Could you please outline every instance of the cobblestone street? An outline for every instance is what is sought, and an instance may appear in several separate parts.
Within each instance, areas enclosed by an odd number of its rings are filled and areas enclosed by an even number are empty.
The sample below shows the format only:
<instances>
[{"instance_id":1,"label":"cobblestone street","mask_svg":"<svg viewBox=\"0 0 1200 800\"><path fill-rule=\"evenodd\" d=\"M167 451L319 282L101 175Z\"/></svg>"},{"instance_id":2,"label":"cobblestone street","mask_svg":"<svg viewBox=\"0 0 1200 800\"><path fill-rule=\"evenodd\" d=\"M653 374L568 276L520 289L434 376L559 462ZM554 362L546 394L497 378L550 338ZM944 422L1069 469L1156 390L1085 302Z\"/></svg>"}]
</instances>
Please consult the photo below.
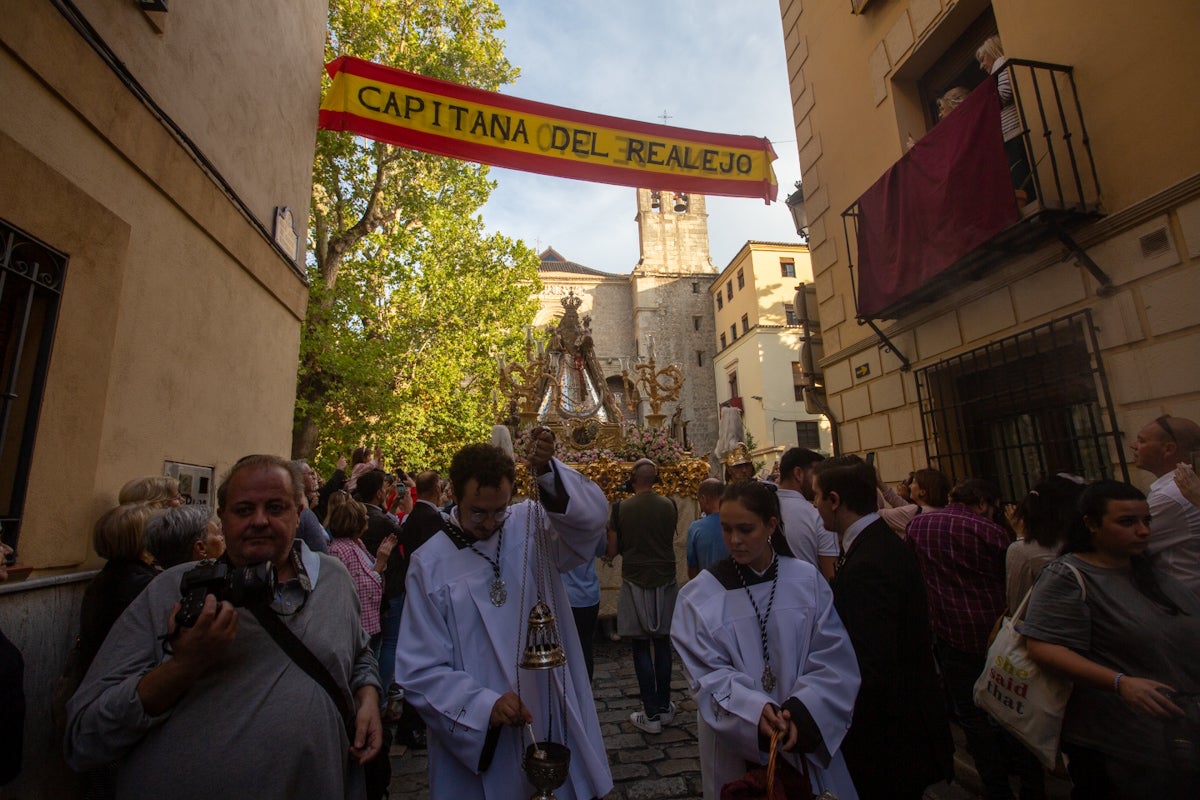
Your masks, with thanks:
<instances>
[{"instance_id":1,"label":"cobblestone street","mask_svg":"<svg viewBox=\"0 0 1200 800\"><path fill-rule=\"evenodd\" d=\"M680 709L675 722L656 735L644 733L630 723L629 714L641 707L628 642L597 641L593 690L615 785L607 800L670 800L701 797L700 769L698 760L694 701L690 697L680 664L676 658L672 684L673 696ZM400 745L392 748L393 777L389 800L429 800L426 757L423 752L412 752ZM972 800L979 796L963 786L978 788L976 775L958 737L959 751L956 758L957 784L937 784L926 791L926 800ZM1065 782L1047 777L1048 798L1066 798L1069 790Z\"/></svg>"},{"instance_id":2,"label":"cobblestone street","mask_svg":"<svg viewBox=\"0 0 1200 800\"><path fill-rule=\"evenodd\" d=\"M673 696L680 709L675 722L656 735L644 733L630 723L629 714L641 707L628 643L597 641L593 691L603 734L610 759L615 787L608 800L650 800L654 798L699 798L701 794L699 766L696 745L695 705L688 694L686 680L676 659L672 683ZM391 800L425 800L429 798L425 753L416 753L396 745L392 750L393 777L390 794Z\"/></svg>"}]
</instances>

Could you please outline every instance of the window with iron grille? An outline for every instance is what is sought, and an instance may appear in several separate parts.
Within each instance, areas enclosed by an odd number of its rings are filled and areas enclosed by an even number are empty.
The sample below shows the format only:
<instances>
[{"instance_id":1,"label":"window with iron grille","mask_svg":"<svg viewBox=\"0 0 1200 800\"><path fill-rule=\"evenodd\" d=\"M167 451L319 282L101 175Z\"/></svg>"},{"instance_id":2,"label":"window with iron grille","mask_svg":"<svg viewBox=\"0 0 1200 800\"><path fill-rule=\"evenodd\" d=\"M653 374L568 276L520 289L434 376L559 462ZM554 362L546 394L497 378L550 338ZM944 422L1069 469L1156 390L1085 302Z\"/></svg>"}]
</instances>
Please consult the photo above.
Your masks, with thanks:
<instances>
[{"instance_id":1,"label":"window with iron grille","mask_svg":"<svg viewBox=\"0 0 1200 800\"><path fill-rule=\"evenodd\" d=\"M820 436L819 423L815 421L796 421L797 446L813 450L820 450Z\"/></svg>"},{"instance_id":2,"label":"window with iron grille","mask_svg":"<svg viewBox=\"0 0 1200 800\"><path fill-rule=\"evenodd\" d=\"M1117 464L1120 478L1128 481L1128 470L1115 421L1114 410L1089 311L1084 310L934 364L916 372L922 428L928 462L957 481L970 476L997 482L1005 500L1020 500L1041 477L1061 472L1079 475L1090 481L1113 476Z\"/></svg>"},{"instance_id":3,"label":"window with iron grille","mask_svg":"<svg viewBox=\"0 0 1200 800\"><path fill-rule=\"evenodd\" d=\"M16 549L42 397L68 257L0 219L0 522L5 542Z\"/></svg>"}]
</instances>

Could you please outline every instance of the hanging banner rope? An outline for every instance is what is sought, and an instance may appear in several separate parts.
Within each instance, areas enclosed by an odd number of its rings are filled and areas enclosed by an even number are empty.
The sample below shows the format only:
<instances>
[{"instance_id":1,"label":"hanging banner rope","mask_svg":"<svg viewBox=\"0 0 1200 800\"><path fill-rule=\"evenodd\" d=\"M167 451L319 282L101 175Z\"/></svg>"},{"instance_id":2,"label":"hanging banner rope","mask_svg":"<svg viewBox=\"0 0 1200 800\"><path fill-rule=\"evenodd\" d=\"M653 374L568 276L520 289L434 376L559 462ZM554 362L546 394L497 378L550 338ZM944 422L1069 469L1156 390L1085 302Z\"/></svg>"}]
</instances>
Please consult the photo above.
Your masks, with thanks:
<instances>
[{"instance_id":1,"label":"hanging banner rope","mask_svg":"<svg viewBox=\"0 0 1200 800\"><path fill-rule=\"evenodd\" d=\"M530 172L633 187L740 197L760 197L768 203L777 198L778 186L771 164L777 156L767 138L711 133L627 120L534 102L464 86L345 56L325 66L333 82L319 110L319 124L325 130L347 131L368 138L439 155Z\"/></svg>"}]
</instances>

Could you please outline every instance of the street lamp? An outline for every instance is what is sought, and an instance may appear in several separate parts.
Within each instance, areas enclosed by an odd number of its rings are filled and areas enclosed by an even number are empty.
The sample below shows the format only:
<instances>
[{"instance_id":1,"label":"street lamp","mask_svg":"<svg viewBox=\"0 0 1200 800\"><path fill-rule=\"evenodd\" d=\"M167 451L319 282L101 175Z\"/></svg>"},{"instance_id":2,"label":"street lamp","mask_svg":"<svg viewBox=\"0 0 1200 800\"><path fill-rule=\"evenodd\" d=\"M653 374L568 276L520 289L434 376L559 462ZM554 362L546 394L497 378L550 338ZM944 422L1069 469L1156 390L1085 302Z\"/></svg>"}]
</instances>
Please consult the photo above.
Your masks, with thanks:
<instances>
[{"instance_id":1,"label":"street lamp","mask_svg":"<svg viewBox=\"0 0 1200 800\"><path fill-rule=\"evenodd\" d=\"M808 237L808 222L805 207L801 181L795 181L795 191L786 198L785 202L792 216L797 234L807 243Z\"/></svg>"}]
</instances>

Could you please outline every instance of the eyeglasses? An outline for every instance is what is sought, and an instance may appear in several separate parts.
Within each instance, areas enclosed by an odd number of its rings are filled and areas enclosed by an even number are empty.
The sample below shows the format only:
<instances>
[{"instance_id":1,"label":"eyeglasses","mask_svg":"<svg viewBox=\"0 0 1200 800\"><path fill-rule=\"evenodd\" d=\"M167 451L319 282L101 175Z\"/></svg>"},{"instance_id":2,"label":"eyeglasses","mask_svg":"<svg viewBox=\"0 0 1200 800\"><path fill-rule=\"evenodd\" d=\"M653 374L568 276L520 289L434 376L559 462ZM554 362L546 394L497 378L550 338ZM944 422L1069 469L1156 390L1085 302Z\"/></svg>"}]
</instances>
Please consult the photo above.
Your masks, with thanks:
<instances>
[{"instance_id":1,"label":"eyeglasses","mask_svg":"<svg viewBox=\"0 0 1200 800\"><path fill-rule=\"evenodd\" d=\"M497 524L501 524L511 515L511 507L504 507L504 508L489 512L479 511L472 512L467 515L468 521L473 525L478 525L483 523L486 519L490 518Z\"/></svg>"},{"instance_id":2,"label":"eyeglasses","mask_svg":"<svg viewBox=\"0 0 1200 800\"><path fill-rule=\"evenodd\" d=\"M1165 432L1173 442L1177 442L1177 438L1172 429L1167 421L1169 419L1169 415L1163 415L1155 419L1155 421Z\"/></svg>"}]
</instances>

